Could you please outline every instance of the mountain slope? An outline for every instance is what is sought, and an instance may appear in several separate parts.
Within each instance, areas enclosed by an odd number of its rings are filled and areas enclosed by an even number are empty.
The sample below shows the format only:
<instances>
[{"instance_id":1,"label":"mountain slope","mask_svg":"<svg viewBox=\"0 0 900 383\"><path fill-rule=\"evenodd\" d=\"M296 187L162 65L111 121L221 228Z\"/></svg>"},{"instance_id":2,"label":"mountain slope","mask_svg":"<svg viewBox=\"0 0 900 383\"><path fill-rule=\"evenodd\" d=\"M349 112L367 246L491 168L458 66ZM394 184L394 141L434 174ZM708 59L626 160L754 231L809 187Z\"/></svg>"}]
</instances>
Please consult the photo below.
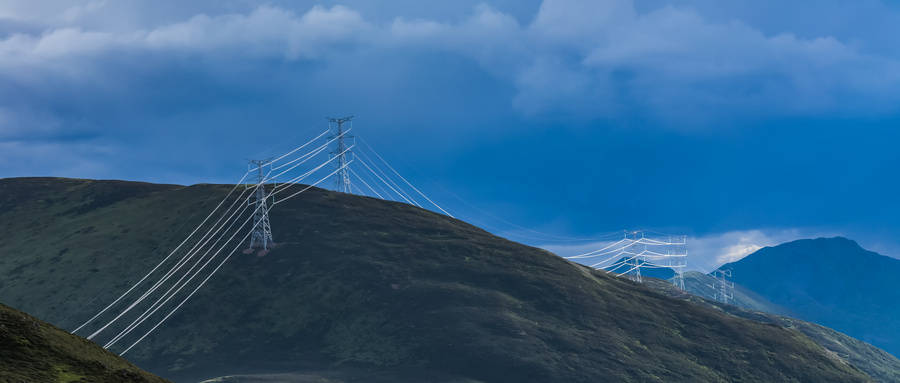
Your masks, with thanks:
<instances>
[{"instance_id":1,"label":"mountain slope","mask_svg":"<svg viewBox=\"0 0 900 383\"><path fill-rule=\"evenodd\" d=\"M166 381L151 375L139 369L123 359L82 338L70 334L19 311L0 304L0 382L73 382L78 381L120 383L128 382L139 383L162 383Z\"/></svg>"},{"instance_id":2,"label":"mountain slope","mask_svg":"<svg viewBox=\"0 0 900 383\"><path fill-rule=\"evenodd\" d=\"M322 371L341 376L340 381L408 381L575 382L612 381L770 382L774 381L861 382L871 378L827 352L798 331L738 318L704 306L672 299L643 286L595 272L544 251L501 239L463 222L402 204L314 189L272 210L272 227L278 246L265 256L238 255L175 316L127 356L137 364L175 380L192 381L221 375ZM166 254L231 187L219 185L174 186L114 183L103 181L44 179L0 179L0 235L11 240L0 243L0 297L66 328L72 328L114 298Z\"/></svg>"},{"instance_id":3,"label":"mountain slope","mask_svg":"<svg viewBox=\"0 0 900 383\"><path fill-rule=\"evenodd\" d=\"M864 250L855 242L845 238L836 237L794 241L773 247L763 248L739 261L721 267L733 269L735 282L757 293L772 302L788 309L799 318L832 328L879 347L895 355L900 355L900 307L895 303L900 301L900 290L896 289L897 279L900 274L900 260Z\"/></svg>"},{"instance_id":4,"label":"mountain slope","mask_svg":"<svg viewBox=\"0 0 900 383\"><path fill-rule=\"evenodd\" d=\"M645 284L664 292L669 296L716 308L732 315L765 323L771 323L784 327L798 330L831 353L861 370L879 382L889 383L900 382L900 360L888 353L876 347L829 328L812 323L776 314L780 307L736 284L733 304L724 304L714 301L709 286L715 284L715 277L697 272L686 272L685 277L685 287L688 294L675 288L669 282L647 279Z\"/></svg>"},{"instance_id":5,"label":"mountain slope","mask_svg":"<svg viewBox=\"0 0 900 383\"><path fill-rule=\"evenodd\" d=\"M729 304L752 310L787 316L792 316L792 313L787 309L772 302L739 284L735 284L733 291L733 300ZM716 278L710 275L695 271L684 272L685 290L693 294L709 300L716 300L716 295L719 281Z\"/></svg>"}]
</instances>

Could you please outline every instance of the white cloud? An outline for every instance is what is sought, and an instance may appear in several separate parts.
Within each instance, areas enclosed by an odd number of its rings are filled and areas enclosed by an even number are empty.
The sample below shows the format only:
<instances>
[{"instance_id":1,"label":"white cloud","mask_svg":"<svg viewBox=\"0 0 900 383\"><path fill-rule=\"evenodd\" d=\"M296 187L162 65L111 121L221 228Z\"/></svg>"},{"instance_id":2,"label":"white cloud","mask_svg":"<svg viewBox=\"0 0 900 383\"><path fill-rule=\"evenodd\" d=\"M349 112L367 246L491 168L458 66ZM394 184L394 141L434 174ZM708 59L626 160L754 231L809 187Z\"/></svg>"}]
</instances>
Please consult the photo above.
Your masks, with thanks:
<instances>
[{"instance_id":1,"label":"white cloud","mask_svg":"<svg viewBox=\"0 0 900 383\"><path fill-rule=\"evenodd\" d=\"M41 34L23 33L9 35L0 41L0 76L8 77L31 71L63 75L74 81L105 71L99 56L135 53L163 57L168 54L193 55L204 58L199 65L218 65L255 59L330 60L336 51L366 54L383 49L384 54L412 59L430 48L475 60L483 69L519 90L510 103L526 116L562 112L586 118L610 118L637 110L666 121L696 122L697 117L725 114L732 118L829 113L892 113L898 111L900 96L893 90L900 86L900 61L871 51L865 53L827 34L803 39L787 31L769 35L739 21L710 21L692 9L667 6L638 13L632 0L545 0L530 23L522 25L514 17L485 5L477 6L469 17L453 22L436 20L396 18L388 23L372 23L352 8L314 6L300 13L267 4L245 12L197 14L185 20L148 26L136 22L133 29L104 28L102 23L82 21L116 5L105 2L88 2L71 6L55 5L58 15ZM0 15L31 21L47 16L53 7L33 7L21 2L0 10Z\"/></svg>"}]
</instances>

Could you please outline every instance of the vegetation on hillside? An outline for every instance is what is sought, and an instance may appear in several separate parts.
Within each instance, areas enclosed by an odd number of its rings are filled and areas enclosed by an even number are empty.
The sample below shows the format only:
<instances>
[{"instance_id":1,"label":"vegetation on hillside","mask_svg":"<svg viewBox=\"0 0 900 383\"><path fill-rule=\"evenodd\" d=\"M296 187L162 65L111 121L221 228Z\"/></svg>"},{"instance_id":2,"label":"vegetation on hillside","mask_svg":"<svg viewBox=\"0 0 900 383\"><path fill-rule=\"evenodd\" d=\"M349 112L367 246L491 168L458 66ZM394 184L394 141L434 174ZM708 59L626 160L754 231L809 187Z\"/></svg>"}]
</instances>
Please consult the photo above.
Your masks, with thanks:
<instances>
[{"instance_id":1,"label":"vegetation on hillside","mask_svg":"<svg viewBox=\"0 0 900 383\"><path fill-rule=\"evenodd\" d=\"M154 376L139 369L127 361L89 341L66 332L19 311L0 304L0 382L19 383L63 383L74 382L111 383L162 383L166 380Z\"/></svg>"},{"instance_id":2,"label":"vegetation on hillside","mask_svg":"<svg viewBox=\"0 0 900 383\"><path fill-rule=\"evenodd\" d=\"M687 294L674 288L670 283L648 279L646 285L656 288L670 296L713 307L729 314L763 323L770 323L799 331L840 359L864 372L879 382L890 383L900 382L900 360L888 353L874 346L829 328L812 323L777 314L781 308L739 285L735 285L734 300L728 304L723 304L715 301L709 290L709 285L715 285L716 279L709 275L696 272L685 273L685 282Z\"/></svg>"},{"instance_id":3,"label":"vegetation on hillside","mask_svg":"<svg viewBox=\"0 0 900 383\"><path fill-rule=\"evenodd\" d=\"M167 324L127 355L137 364L166 377L187 380L234 374L322 370L357 371L346 381L403 381L580 382L611 381L715 382L728 381L865 382L870 377L827 352L798 331L739 318L706 306L671 298L646 287L589 270L547 252L499 238L463 222L411 206L314 188L272 210L272 228L278 246L265 256L238 255ZM108 191L120 186L102 181L45 179L0 179L0 223L0 235L11 239L0 244L0 298L69 329L111 300L176 245L230 187L221 185L169 186L134 184L126 197Z\"/></svg>"}]
</instances>

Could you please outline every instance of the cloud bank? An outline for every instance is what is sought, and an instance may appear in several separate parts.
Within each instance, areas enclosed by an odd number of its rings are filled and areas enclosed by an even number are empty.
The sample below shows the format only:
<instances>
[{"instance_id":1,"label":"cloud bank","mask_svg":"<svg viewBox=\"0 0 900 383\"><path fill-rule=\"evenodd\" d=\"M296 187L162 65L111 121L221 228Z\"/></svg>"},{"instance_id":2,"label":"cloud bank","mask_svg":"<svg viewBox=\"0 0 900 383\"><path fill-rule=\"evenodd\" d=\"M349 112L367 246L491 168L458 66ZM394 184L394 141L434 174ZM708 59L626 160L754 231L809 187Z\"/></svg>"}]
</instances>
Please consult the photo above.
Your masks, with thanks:
<instances>
[{"instance_id":1,"label":"cloud bank","mask_svg":"<svg viewBox=\"0 0 900 383\"><path fill-rule=\"evenodd\" d=\"M180 21L130 29L99 27L96 22L79 25L79 20L93 20L113 6L103 1L58 8L38 32L25 27L0 39L0 73L3 83L31 89L62 81L102 93L128 79L106 77L110 70L124 71L122 57L132 55L145 62L142 73L168 70L167 61L185 59L202 71L217 72L220 68L266 62L319 62L330 66L334 60L358 60L363 68L373 55L398 57L413 62L430 53L439 52L475 62L479 68L515 90L508 104L521 116L536 117L561 114L579 120L622 118L639 114L675 125L695 125L737 118L830 114L874 115L897 112L900 61L895 57L861 50L832 36L800 37L790 31L766 33L738 20L710 20L691 7L666 5L639 12L632 0L544 0L531 21L523 22L488 5L477 5L466 18L454 21L394 17L390 22L373 22L360 12L345 6L313 6L303 11L264 4L242 13L197 14ZM31 19L6 9L6 18L27 24ZM376 77L380 68L357 69Z\"/></svg>"}]
</instances>

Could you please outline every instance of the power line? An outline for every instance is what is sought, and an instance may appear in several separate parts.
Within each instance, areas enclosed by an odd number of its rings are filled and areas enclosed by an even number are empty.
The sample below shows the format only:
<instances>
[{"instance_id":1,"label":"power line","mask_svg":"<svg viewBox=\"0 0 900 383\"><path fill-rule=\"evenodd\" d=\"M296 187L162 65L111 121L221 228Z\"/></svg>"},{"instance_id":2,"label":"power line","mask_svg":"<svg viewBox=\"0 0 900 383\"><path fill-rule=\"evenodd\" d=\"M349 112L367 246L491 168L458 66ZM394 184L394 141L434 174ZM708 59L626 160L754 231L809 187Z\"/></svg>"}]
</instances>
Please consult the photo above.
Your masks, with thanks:
<instances>
[{"instance_id":1,"label":"power line","mask_svg":"<svg viewBox=\"0 0 900 383\"><path fill-rule=\"evenodd\" d=\"M359 158L361 164L368 169L370 173L380 180L386 186L397 194L398 196L409 204L419 207L421 206L412 196L404 192L403 188L401 187L388 176L388 174L378 167L376 163L363 151L359 151L361 157Z\"/></svg>"},{"instance_id":2,"label":"power line","mask_svg":"<svg viewBox=\"0 0 900 383\"><path fill-rule=\"evenodd\" d=\"M264 206L264 203L247 203L252 195L242 199L248 189L246 188L218 218L204 235L200 237L192 247L169 271L123 311L100 329L94 332L89 338L93 338L138 305L160 287L202 250L211 239L219 234L227 224L224 234L228 232L233 225L232 219L243 212L251 205ZM244 176L198 227L170 254L125 293L79 328L83 327L96 319L120 301L157 270L199 231L229 198L249 173L248 171ZM209 249L205 254L165 293L130 325L126 330L111 341L110 345L132 330L165 304L175 293L164 301L163 300L186 276L190 274L200 261L209 253ZM264 190L263 185L269 178L270 172L262 176L261 168L263 164L271 165L271 161L257 161L258 181L253 191ZM244 209L232 211L238 202L244 204ZM257 219L257 227L265 224L264 220ZM221 240L221 235L212 246L215 247ZM310 152L299 158L307 157ZM223 223L222 220L228 217Z\"/></svg>"},{"instance_id":3,"label":"power line","mask_svg":"<svg viewBox=\"0 0 900 383\"><path fill-rule=\"evenodd\" d=\"M248 170L229 192L204 219L183 241L146 274L135 283L111 303L105 307L81 325L72 331L73 334L83 328L96 319L122 300L126 296L170 259L184 244L190 240L193 236L215 213L233 193L249 174Z\"/></svg>"},{"instance_id":4,"label":"power line","mask_svg":"<svg viewBox=\"0 0 900 383\"><path fill-rule=\"evenodd\" d=\"M564 258L582 261L590 267L595 269L604 270L608 273L616 273L620 276L624 275L637 282L642 282L644 277L642 270L646 268L657 269L669 269L675 274L670 281L678 288L684 290L683 271L686 266L687 253L686 248L686 236L669 236L665 238L656 238L649 236L643 231L624 231L624 238L607 244L600 249ZM617 272L624 267L628 269L622 273Z\"/></svg>"},{"instance_id":5,"label":"power line","mask_svg":"<svg viewBox=\"0 0 900 383\"><path fill-rule=\"evenodd\" d=\"M363 139L361 139L364 145L374 154L392 171L411 188L415 191L430 203L437 208L442 212L448 216L452 217L453 219L453 215L448 212L432 200L417 188L405 178L398 172L382 157Z\"/></svg>"}]
</instances>

